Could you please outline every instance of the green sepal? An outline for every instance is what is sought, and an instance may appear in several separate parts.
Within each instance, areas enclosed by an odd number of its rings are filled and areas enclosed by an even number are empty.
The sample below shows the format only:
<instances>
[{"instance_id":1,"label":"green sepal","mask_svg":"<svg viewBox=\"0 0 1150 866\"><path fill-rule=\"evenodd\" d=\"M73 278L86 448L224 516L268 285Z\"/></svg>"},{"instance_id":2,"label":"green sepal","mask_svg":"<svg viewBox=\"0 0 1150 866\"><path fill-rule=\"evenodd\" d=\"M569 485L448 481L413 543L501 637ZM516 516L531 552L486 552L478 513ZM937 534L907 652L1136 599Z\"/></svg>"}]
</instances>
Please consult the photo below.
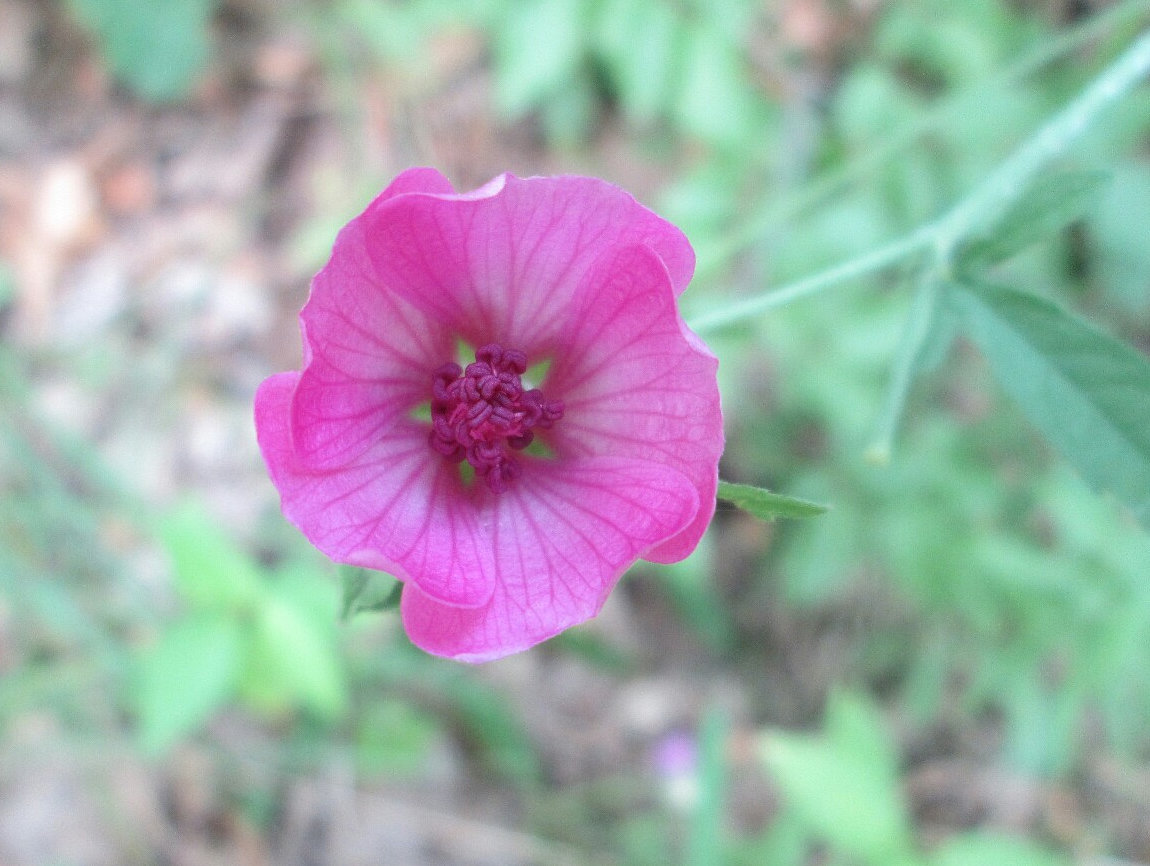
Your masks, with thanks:
<instances>
[{"instance_id":1,"label":"green sepal","mask_svg":"<svg viewBox=\"0 0 1150 866\"><path fill-rule=\"evenodd\" d=\"M346 622L355 614L361 612L380 612L396 609L399 605L403 587L403 583L382 572L346 565L339 565L339 573L342 585L342 599L340 615L341 620Z\"/></svg>"},{"instance_id":2,"label":"green sepal","mask_svg":"<svg viewBox=\"0 0 1150 866\"><path fill-rule=\"evenodd\" d=\"M817 516L827 511L828 506L793 497L786 496L752 485L728 482L720 480L718 485L717 498L730 503L761 520L770 521L780 518L808 518Z\"/></svg>"}]
</instances>

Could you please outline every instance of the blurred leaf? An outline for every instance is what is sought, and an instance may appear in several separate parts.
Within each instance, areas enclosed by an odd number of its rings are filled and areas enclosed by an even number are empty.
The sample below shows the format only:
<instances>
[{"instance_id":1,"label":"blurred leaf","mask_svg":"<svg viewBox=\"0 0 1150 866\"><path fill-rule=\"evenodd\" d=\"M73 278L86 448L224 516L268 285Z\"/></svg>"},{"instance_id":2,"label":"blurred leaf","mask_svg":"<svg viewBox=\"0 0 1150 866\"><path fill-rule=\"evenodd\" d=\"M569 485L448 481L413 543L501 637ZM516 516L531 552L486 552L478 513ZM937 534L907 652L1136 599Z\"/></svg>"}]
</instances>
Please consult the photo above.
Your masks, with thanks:
<instances>
[{"instance_id":1,"label":"blurred leaf","mask_svg":"<svg viewBox=\"0 0 1150 866\"><path fill-rule=\"evenodd\" d=\"M770 521L780 517L789 518L807 518L817 516L829 510L827 506L796 498L773 493L763 488L756 487L751 485L720 481L717 493L717 497L734 505L761 520Z\"/></svg>"},{"instance_id":2,"label":"blurred leaf","mask_svg":"<svg viewBox=\"0 0 1150 866\"><path fill-rule=\"evenodd\" d=\"M251 649L250 663L245 680L245 692L271 710L281 709L293 698L320 715L331 718L343 713L347 702L345 677L335 645L310 610L302 610L285 597L269 596L258 609Z\"/></svg>"},{"instance_id":3,"label":"blurred leaf","mask_svg":"<svg viewBox=\"0 0 1150 866\"><path fill-rule=\"evenodd\" d=\"M363 41L383 58L408 58L419 53L424 47L425 41L418 17L412 13L412 9L374 0L339 0L330 15L343 20L354 37Z\"/></svg>"},{"instance_id":4,"label":"blurred leaf","mask_svg":"<svg viewBox=\"0 0 1150 866\"><path fill-rule=\"evenodd\" d=\"M802 821L797 819L792 811L783 807L773 818L758 838L747 840L736 840L730 858L731 866L798 866L803 866L807 861L809 834Z\"/></svg>"},{"instance_id":5,"label":"blurred leaf","mask_svg":"<svg viewBox=\"0 0 1150 866\"><path fill-rule=\"evenodd\" d=\"M359 767L363 773L386 775L393 778L398 775L417 776L425 766L427 757L438 731L436 719L419 711L407 703L393 698L371 702L366 708L364 716L356 724L355 751Z\"/></svg>"},{"instance_id":6,"label":"blurred leaf","mask_svg":"<svg viewBox=\"0 0 1150 866\"><path fill-rule=\"evenodd\" d=\"M952 290L951 301L1003 387L1019 404L1027 416L1094 487L1109 490L1132 509L1144 526L1150 527L1150 362L1140 353L1042 298L1003 288L969 284Z\"/></svg>"},{"instance_id":7,"label":"blurred leaf","mask_svg":"<svg viewBox=\"0 0 1150 866\"><path fill-rule=\"evenodd\" d=\"M143 97L158 101L174 100L184 95L207 61L209 50L209 22L215 7L215 0L70 0L80 18L90 25L99 37L105 58L112 72Z\"/></svg>"},{"instance_id":8,"label":"blurred leaf","mask_svg":"<svg viewBox=\"0 0 1150 866\"><path fill-rule=\"evenodd\" d=\"M198 608L236 609L251 606L263 592L264 580L257 567L247 555L237 547L201 507L193 503L186 503L162 518L159 527L160 536L173 561L177 588L189 604Z\"/></svg>"},{"instance_id":9,"label":"blurred leaf","mask_svg":"<svg viewBox=\"0 0 1150 866\"><path fill-rule=\"evenodd\" d=\"M620 103L628 116L637 123L650 123L670 108L672 90L679 72L681 43L686 33L672 5L645 0L607 0L601 5L598 23L597 40L617 89Z\"/></svg>"},{"instance_id":10,"label":"blurred leaf","mask_svg":"<svg viewBox=\"0 0 1150 866\"><path fill-rule=\"evenodd\" d=\"M836 691L831 694L828 701L824 726L826 736L836 749L844 753L856 755L872 763L874 775L897 780L899 770L898 753L886 729L886 723L874 705L857 695L842 691Z\"/></svg>"},{"instance_id":11,"label":"blurred leaf","mask_svg":"<svg viewBox=\"0 0 1150 866\"><path fill-rule=\"evenodd\" d=\"M886 141L892 130L902 128L915 117L918 107L914 98L891 70L869 61L854 66L844 74L843 81L835 91L832 114L836 127L847 138L864 146L873 146L873 142Z\"/></svg>"},{"instance_id":12,"label":"blurred leaf","mask_svg":"<svg viewBox=\"0 0 1150 866\"><path fill-rule=\"evenodd\" d=\"M1024 839L986 833L970 833L951 838L935 852L929 861L929 866L1068 866L1069 860L1051 853Z\"/></svg>"},{"instance_id":13,"label":"blurred leaf","mask_svg":"<svg viewBox=\"0 0 1150 866\"><path fill-rule=\"evenodd\" d=\"M877 714L858 699L838 696L829 708L827 737L819 738L774 731L763 735L761 755L797 817L806 822L815 833L841 851L875 866L883 866L909 859L913 853L909 822L894 760L894 753Z\"/></svg>"},{"instance_id":14,"label":"blurred leaf","mask_svg":"<svg viewBox=\"0 0 1150 866\"><path fill-rule=\"evenodd\" d=\"M1094 170L1077 170L1042 176L991 226L967 243L959 253L959 268L966 271L982 268L1009 258L1033 244L1055 233L1084 214L1110 178L1109 172Z\"/></svg>"},{"instance_id":15,"label":"blurred leaf","mask_svg":"<svg viewBox=\"0 0 1150 866\"><path fill-rule=\"evenodd\" d=\"M356 613L368 611L373 612L392 610L398 607L401 598L403 583L382 572L352 566L342 565L338 569L342 585L342 597L340 619L346 621Z\"/></svg>"},{"instance_id":16,"label":"blurred leaf","mask_svg":"<svg viewBox=\"0 0 1150 866\"><path fill-rule=\"evenodd\" d=\"M526 0L512 6L502 25L496 32L495 57L497 101L502 111L513 118L540 105L545 99L571 83L582 57L585 28L583 3L579 0Z\"/></svg>"},{"instance_id":17,"label":"blurred leaf","mask_svg":"<svg viewBox=\"0 0 1150 866\"><path fill-rule=\"evenodd\" d=\"M198 614L174 623L162 636L159 642L144 654L140 661L136 698L142 748L150 754L159 754L204 723L230 696L238 674L241 655L241 638L239 624L229 617L206 614Z\"/></svg>"},{"instance_id":18,"label":"blurred leaf","mask_svg":"<svg viewBox=\"0 0 1150 866\"><path fill-rule=\"evenodd\" d=\"M681 87L674 104L676 116L685 130L707 141L730 146L744 145L753 129L755 117L753 94L738 46L724 39L721 33L705 24L689 29L684 45L684 66Z\"/></svg>"},{"instance_id":19,"label":"blurred leaf","mask_svg":"<svg viewBox=\"0 0 1150 866\"><path fill-rule=\"evenodd\" d=\"M1109 295L1131 310L1145 310L1150 303L1150 217L1150 164L1129 162L1120 165L1114 170L1113 179L1090 213L1088 227L1097 251L1097 268Z\"/></svg>"},{"instance_id":20,"label":"blurred leaf","mask_svg":"<svg viewBox=\"0 0 1150 866\"><path fill-rule=\"evenodd\" d=\"M575 146L589 135L596 120L598 103L596 93L587 76L577 76L564 87L543 102L541 109L541 121L548 140L554 145Z\"/></svg>"}]
</instances>

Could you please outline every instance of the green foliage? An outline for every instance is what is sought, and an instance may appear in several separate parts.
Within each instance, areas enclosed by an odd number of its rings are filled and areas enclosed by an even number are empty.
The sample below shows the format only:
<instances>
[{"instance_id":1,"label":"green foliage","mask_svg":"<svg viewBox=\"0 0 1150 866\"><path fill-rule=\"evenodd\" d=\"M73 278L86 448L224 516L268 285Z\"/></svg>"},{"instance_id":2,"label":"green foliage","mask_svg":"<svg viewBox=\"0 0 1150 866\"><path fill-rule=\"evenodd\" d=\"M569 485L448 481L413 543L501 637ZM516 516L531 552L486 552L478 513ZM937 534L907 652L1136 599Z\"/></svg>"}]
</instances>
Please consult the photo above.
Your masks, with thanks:
<instances>
[{"instance_id":1,"label":"green foliage","mask_svg":"<svg viewBox=\"0 0 1150 866\"><path fill-rule=\"evenodd\" d=\"M259 711L276 715L298 707L331 720L345 712L348 701L346 677L337 649L335 626L336 603L332 591L310 570L283 569L271 576L244 554L200 508L188 503L161 520L160 535L171 558L178 589L188 613L167 625L155 644L143 651L138 662L138 683L135 697L141 744L156 755L196 729L237 696Z\"/></svg>"},{"instance_id":2,"label":"green foliage","mask_svg":"<svg viewBox=\"0 0 1150 866\"><path fill-rule=\"evenodd\" d=\"M726 751L728 724L725 713L715 706L704 717L699 736L698 797L694 807L684 860L685 866L719 866L723 849L723 819L727 788Z\"/></svg>"},{"instance_id":3,"label":"green foliage","mask_svg":"<svg viewBox=\"0 0 1150 866\"><path fill-rule=\"evenodd\" d=\"M953 837L929 855L922 855L912 837L908 808L899 781L897 753L877 709L866 700L842 692L833 694L827 709L825 728L821 737L768 731L760 741L760 756L781 790L788 810L780 823L784 858L793 862L803 836L792 828L803 826L813 839L824 841L854 862L887 866L1055 866L1069 862L1024 839L1010 836L974 833Z\"/></svg>"},{"instance_id":4,"label":"green foliage","mask_svg":"<svg viewBox=\"0 0 1150 866\"><path fill-rule=\"evenodd\" d=\"M959 269L976 273L983 268L1014 256L1040 240L1044 240L1084 214L1110 177L1109 172L1081 170L1061 172L1043 176L998 219L995 224L978 237L968 240L959 255Z\"/></svg>"},{"instance_id":5,"label":"green foliage","mask_svg":"<svg viewBox=\"0 0 1150 866\"><path fill-rule=\"evenodd\" d=\"M789 518L807 518L817 516L827 511L827 506L779 494L751 485L719 481L718 498L731 503L760 520L771 521L780 517Z\"/></svg>"},{"instance_id":6,"label":"green foliage","mask_svg":"<svg viewBox=\"0 0 1150 866\"><path fill-rule=\"evenodd\" d=\"M240 672L243 636L238 622L202 612L177 622L163 634L162 639L141 658L135 699L140 723L140 743L147 754L159 754L206 722L231 696Z\"/></svg>"},{"instance_id":7,"label":"green foliage","mask_svg":"<svg viewBox=\"0 0 1150 866\"><path fill-rule=\"evenodd\" d=\"M1134 511L1144 525L1150 526L1150 362L1136 350L1112 338L1046 300L1001 287L967 284L955 290L950 301L962 317L963 323L990 362L1001 384L1019 404L1028 417L1093 486L1113 492Z\"/></svg>"},{"instance_id":8,"label":"green foliage","mask_svg":"<svg viewBox=\"0 0 1150 866\"><path fill-rule=\"evenodd\" d=\"M100 42L106 62L114 75L147 100L168 101L183 97L207 62L209 54L209 23L217 0L69 0L77 15L94 31Z\"/></svg>"},{"instance_id":9,"label":"green foliage","mask_svg":"<svg viewBox=\"0 0 1150 866\"><path fill-rule=\"evenodd\" d=\"M1087 225L1096 259L1095 269L1109 297L1131 312L1144 313L1150 305L1150 295L1147 291L1147 275L1150 271L1150 244L1145 243L1150 234L1150 165L1140 162L1123 161L1114 167L1111 181L1088 215Z\"/></svg>"},{"instance_id":10,"label":"green foliage","mask_svg":"<svg viewBox=\"0 0 1150 866\"><path fill-rule=\"evenodd\" d=\"M929 860L930 866L1066 866L1070 861L1066 858L1055 855L1033 844L1014 837L985 833L959 835L949 840L936 851Z\"/></svg>"},{"instance_id":11,"label":"green foliage","mask_svg":"<svg viewBox=\"0 0 1150 866\"><path fill-rule=\"evenodd\" d=\"M791 808L814 833L843 852L875 866L909 861L912 852L909 818L901 792L894 749L875 710L860 699L841 694L832 697L825 736L817 737L780 732L765 733L761 742L761 756Z\"/></svg>"},{"instance_id":12,"label":"green foliage","mask_svg":"<svg viewBox=\"0 0 1150 866\"><path fill-rule=\"evenodd\" d=\"M377 612L397 609L400 601L403 586L401 582L381 572L372 570L343 565L338 568L342 585L341 620L346 621L359 612Z\"/></svg>"},{"instance_id":13,"label":"green foliage","mask_svg":"<svg viewBox=\"0 0 1150 866\"><path fill-rule=\"evenodd\" d=\"M586 31L585 4L578 0L527 0L515 7L509 7L503 26L496 32L495 59L497 71L496 94L499 106L509 115L517 115L557 95L577 73L583 52L583 36Z\"/></svg>"}]
</instances>

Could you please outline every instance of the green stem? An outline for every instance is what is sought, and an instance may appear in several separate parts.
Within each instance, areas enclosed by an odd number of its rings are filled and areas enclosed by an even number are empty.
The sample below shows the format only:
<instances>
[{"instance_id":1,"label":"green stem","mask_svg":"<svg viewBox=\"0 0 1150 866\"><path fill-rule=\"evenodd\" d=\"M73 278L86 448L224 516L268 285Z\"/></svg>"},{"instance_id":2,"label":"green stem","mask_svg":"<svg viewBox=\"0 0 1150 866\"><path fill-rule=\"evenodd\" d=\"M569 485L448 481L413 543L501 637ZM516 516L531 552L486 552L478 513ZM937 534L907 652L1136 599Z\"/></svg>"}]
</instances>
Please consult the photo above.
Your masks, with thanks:
<instances>
[{"instance_id":1,"label":"green stem","mask_svg":"<svg viewBox=\"0 0 1150 866\"><path fill-rule=\"evenodd\" d=\"M712 331L831 287L881 270L908 258L913 254L929 247L933 240L932 226L926 226L910 234L843 263L775 290L740 301L721 309L694 318L689 324L697 332Z\"/></svg>"},{"instance_id":2,"label":"green stem","mask_svg":"<svg viewBox=\"0 0 1150 866\"><path fill-rule=\"evenodd\" d=\"M790 302L889 267L927 249L933 249L933 266L941 273L949 272L955 247L978 226L990 223L1017 199L1037 173L1066 150L1089 129L1100 113L1127 93L1150 69L1150 31L1141 35L1134 43L1070 104L1020 146L980 184L939 219L920 226L903 237L853 259L777 289L735 303L692 320L691 327L700 332L721 328Z\"/></svg>"},{"instance_id":3,"label":"green stem","mask_svg":"<svg viewBox=\"0 0 1150 866\"><path fill-rule=\"evenodd\" d=\"M1150 71L1150 31L1141 35L1133 44L1068 106L1056 115L952 209L937 225L936 234L941 253L948 256L955 245L979 225L992 224L1025 190L1036 175L1085 133L1104 110L1123 96Z\"/></svg>"},{"instance_id":4,"label":"green stem","mask_svg":"<svg viewBox=\"0 0 1150 866\"><path fill-rule=\"evenodd\" d=\"M933 129L944 126L959 118L966 118L986 95L1013 84L1121 23L1137 12L1146 13L1150 8L1148 0L1130 0L1093 16L1073 29L1053 39L1043 39L1037 47L1025 56L987 79L933 104L914 120L903 126L881 145L838 169L818 177L796 194L770 203L762 210L744 220L724 236L705 258L700 257L695 278L701 281L711 278L735 255L754 244L776 226L792 220L832 194L885 163Z\"/></svg>"},{"instance_id":5,"label":"green stem","mask_svg":"<svg viewBox=\"0 0 1150 866\"><path fill-rule=\"evenodd\" d=\"M921 276L899 342L875 439L866 452L867 460L878 465L889 463L894 441L915 374L928 343L941 298L941 284L935 271L928 268Z\"/></svg>"}]
</instances>

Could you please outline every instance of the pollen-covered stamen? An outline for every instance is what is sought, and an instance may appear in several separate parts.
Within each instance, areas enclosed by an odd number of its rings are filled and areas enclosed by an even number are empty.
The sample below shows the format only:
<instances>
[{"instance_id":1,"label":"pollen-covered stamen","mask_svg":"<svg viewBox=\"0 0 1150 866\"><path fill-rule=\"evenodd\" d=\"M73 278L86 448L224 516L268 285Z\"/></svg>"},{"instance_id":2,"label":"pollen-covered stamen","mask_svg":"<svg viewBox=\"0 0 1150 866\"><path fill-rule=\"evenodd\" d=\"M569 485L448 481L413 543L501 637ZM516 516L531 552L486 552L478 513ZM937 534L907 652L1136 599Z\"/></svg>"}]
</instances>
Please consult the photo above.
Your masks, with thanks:
<instances>
[{"instance_id":1,"label":"pollen-covered stamen","mask_svg":"<svg viewBox=\"0 0 1150 866\"><path fill-rule=\"evenodd\" d=\"M498 344L487 344L476 351L476 360L464 369L455 363L446 363L434 373L431 404L432 428L429 439L433 449L454 462L467 461L494 492L504 492L520 471L510 451L525 449L533 441L535 429L547 429L563 416L563 401L548 401L539 389L525 390L521 378L527 367L526 355L520 351L505 349Z\"/></svg>"}]
</instances>

